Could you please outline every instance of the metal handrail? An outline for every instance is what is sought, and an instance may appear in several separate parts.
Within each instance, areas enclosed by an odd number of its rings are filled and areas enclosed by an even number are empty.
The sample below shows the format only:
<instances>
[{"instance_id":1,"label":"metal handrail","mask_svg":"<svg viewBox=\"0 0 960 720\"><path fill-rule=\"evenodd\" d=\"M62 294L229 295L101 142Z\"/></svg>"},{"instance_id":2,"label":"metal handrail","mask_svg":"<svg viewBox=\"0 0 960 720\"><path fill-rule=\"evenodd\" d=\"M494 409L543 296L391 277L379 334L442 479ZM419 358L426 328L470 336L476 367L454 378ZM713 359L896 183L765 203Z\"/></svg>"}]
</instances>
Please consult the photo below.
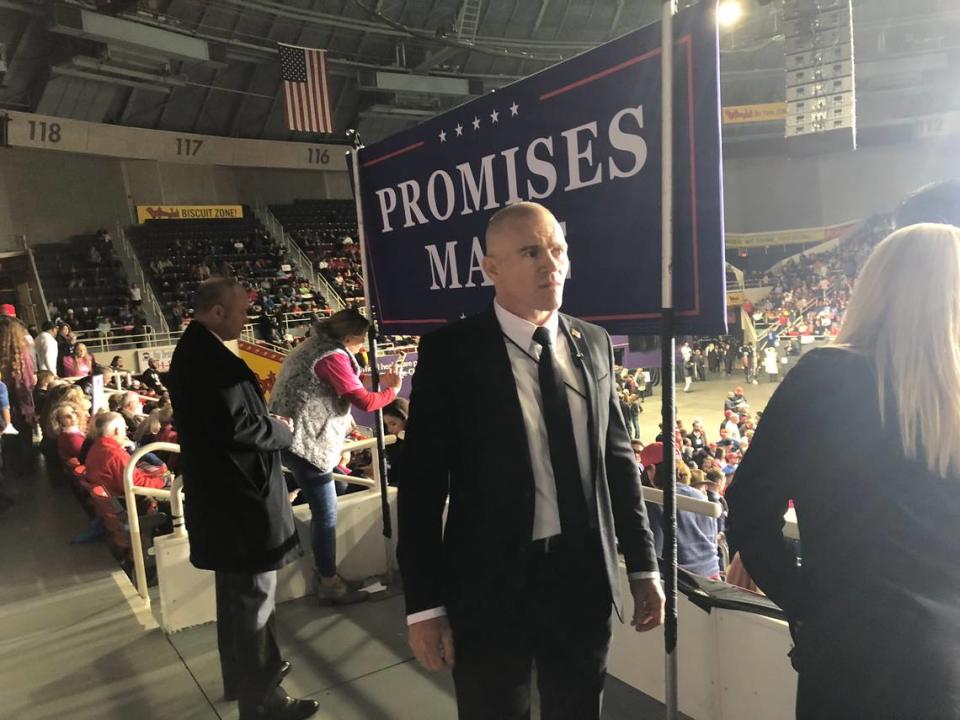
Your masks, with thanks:
<instances>
[{"instance_id":1,"label":"metal handrail","mask_svg":"<svg viewBox=\"0 0 960 720\"><path fill-rule=\"evenodd\" d=\"M42 283L40 279L38 269L32 249L29 245L26 235L20 235L19 237L22 243L28 258L35 283L39 292L42 309L42 316L46 321L50 321L51 319Z\"/></svg>"},{"instance_id":2,"label":"metal handrail","mask_svg":"<svg viewBox=\"0 0 960 720\"><path fill-rule=\"evenodd\" d=\"M135 450L125 468L123 476L124 496L134 564L136 588L146 607L150 607L151 601L149 596L143 550L140 538L140 526L136 503L136 495L169 501L171 508L171 517L173 524L173 535L184 536L182 496L182 477L175 476L169 489L160 489L140 487L132 484L137 461L147 454L156 450L180 453L180 444L160 442L153 442Z\"/></svg>"},{"instance_id":3,"label":"metal handrail","mask_svg":"<svg viewBox=\"0 0 960 720\"><path fill-rule=\"evenodd\" d=\"M310 279L312 287L317 288L331 306L336 310L343 309L346 305L343 298L336 290L316 268L313 262L294 239L286 232L282 224L267 205L258 200L255 205L255 212L268 231L280 237L288 251L304 273Z\"/></svg>"},{"instance_id":4,"label":"metal handrail","mask_svg":"<svg viewBox=\"0 0 960 720\"><path fill-rule=\"evenodd\" d=\"M118 220L116 225L117 231L117 248L121 261L129 274L133 275L133 280L140 286L142 299L155 315L162 332L170 332L170 328L164 311L157 298L152 286L148 281L143 271L142 266L130 241L126 236L124 229ZM126 258L129 264L123 262Z\"/></svg>"},{"instance_id":5,"label":"metal handrail","mask_svg":"<svg viewBox=\"0 0 960 720\"><path fill-rule=\"evenodd\" d=\"M169 489L160 489L135 486L133 480L136 463L146 454L156 451L181 453L180 444L161 442L154 442L143 446L134 451L125 467L123 476L124 494L134 565L135 584L137 591L147 608L151 605L148 589L143 549L140 539L140 524L136 506L136 495L148 497L169 502L174 537L187 537L183 514L183 479L179 474L173 478ZM374 456L372 466L374 474L374 479L337 475L337 479L373 490L379 491L380 485L378 451L375 438L345 443L344 451L371 449ZM396 436L389 435L384 438L385 445L396 443Z\"/></svg>"},{"instance_id":6,"label":"metal handrail","mask_svg":"<svg viewBox=\"0 0 960 720\"><path fill-rule=\"evenodd\" d=\"M153 348L176 344L183 332L182 330L163 332L151 332L133 335L104 336L97 334L97 331L79 331L74 335L87 346L89 350L99 352L109 352L121 350L134 350L146 347ZM85 333L94 333L89 336Z\"/></svg>"}]
</instances>

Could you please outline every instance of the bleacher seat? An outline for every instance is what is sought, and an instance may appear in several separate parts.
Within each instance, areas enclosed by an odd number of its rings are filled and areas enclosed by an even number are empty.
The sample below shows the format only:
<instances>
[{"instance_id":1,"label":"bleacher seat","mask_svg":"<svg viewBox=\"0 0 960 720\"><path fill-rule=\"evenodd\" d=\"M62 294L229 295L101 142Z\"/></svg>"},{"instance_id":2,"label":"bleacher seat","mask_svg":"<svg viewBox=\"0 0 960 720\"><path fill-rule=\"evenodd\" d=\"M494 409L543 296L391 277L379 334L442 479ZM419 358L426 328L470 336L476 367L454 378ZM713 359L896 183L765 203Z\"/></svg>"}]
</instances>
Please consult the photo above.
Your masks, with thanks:
<instances>
[{"instance_id":1,"label":"bleacher seat","mask_svg":"<svg viewBox=\"0 0 960 720\"><path fill-rule=\"evenodd\" d=\"M131 230L131 239L136 253L159 301L168 317L171 329L182 327L189 319L192 309L189 304L196 289L205 273L198 273L199 267L206 266L212 275L233 274L251 290L251 316L273 311L310 313L322 308L324 304L319 295L306 285L306 281L289 269L288 259L247 209L243 219L214 219L173 221L151 220Z\"/></svg>"},{"instance_id":2,"label":"bleacher seat","mask_svg":"<svg viewBox=\"0 0 960 720\"><path fill-rule=\"evenodd\" d=\"M127 280L122 265L109 244L94 235L74 236L69 242L37 245L32 248L41 285L47 300L58 308L57 315L76 330L96 330L101 318L109 322L111 334L134 332L136 312L129 301ZM98 263L91 260L91 250L94 246L100 257Z\"/></svg>"}]
</instances>

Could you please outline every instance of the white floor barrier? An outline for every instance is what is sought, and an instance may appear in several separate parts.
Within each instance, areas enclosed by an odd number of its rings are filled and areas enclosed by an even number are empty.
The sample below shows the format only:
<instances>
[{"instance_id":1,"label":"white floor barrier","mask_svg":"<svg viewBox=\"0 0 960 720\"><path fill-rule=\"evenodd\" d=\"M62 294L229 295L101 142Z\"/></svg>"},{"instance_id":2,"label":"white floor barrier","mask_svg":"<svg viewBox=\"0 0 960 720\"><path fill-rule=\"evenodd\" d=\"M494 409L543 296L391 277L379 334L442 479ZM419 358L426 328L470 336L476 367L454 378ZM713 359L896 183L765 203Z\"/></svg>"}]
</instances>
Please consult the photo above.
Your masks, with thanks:
<instances>
[{"instance_id":1,"label":"white floor barrier","mask_svg":"<svg viewBox=\"0 0 960 720\"><path fill-rule=\"evenodd\" d=\"M796 677L786 654L792 644L786 622L744 612L714 609L709 613L694 605L681 593L678 603L679 625L678 650L679 672L679 711L695 720L740 720L744 718L761 718L765 720L793 720ZM662 702L665 696L665 667L663 629L639 634L630 626L629 622L621 624L615 620L609 666L610 675ZM626 590L625 568L621 565L622 587ZM625 612L632 613L632 600L627 598Z\"/></svg>"},{"instance_id":2,"label":"white floor barrier","mask_svg":"<svg viewBox=\"0 0 960 720\"><path fill-rule=\"evenodd\" d=\"M155 547L159 589L160 624L167 633L214 621L215 607L213 573L194 568L189 561L189 538L169 535L156 538ZM339 497L337 530L338 568L344 577L361 579L383 574L388 570L385 540L382 535L380 492L369 490ZM305 596L312 591L313 571L309 507L305 504L294 507L294 514L304 553L302 558L282 569L278 576L277 602L281 602ZM389 498L396 528L396 490L390 487Z\"/></svg>"},{"instance_id":3,"label":"white floor barrier","mask_svg":"<svg viewBox=\"0 0 960 720\"><path fill-rule=\"evenodd\" d=\"M744 717L768 720L792 720L797 678L786 655L790 645L789 630L784 622L749 613L716 609L708 613L691 603L681 594L679 601L679 685L680 711L694 720L739 720ZM163 536L155 542L159 585L161 627L168 633L215 620L213 574L190 566L187 537ZM381 533L379 493L366 491L338 498L338 565L346 577L361 578L383 574L388 569L384 540ZM664 698L664 652L662 628L642 635L615 620L609 664L610 675L660 701ZM305 555L279 572L278 602L301 597L309 593L313 575L313 560L310 551L309 508L304 504L293 509ZM396 490L390 489L390 499L396 528ZM625 570L621 564L622 588L627 589ZM632 601L627 595L625 610L632 613Z\"/></svg>"}]
</instances>

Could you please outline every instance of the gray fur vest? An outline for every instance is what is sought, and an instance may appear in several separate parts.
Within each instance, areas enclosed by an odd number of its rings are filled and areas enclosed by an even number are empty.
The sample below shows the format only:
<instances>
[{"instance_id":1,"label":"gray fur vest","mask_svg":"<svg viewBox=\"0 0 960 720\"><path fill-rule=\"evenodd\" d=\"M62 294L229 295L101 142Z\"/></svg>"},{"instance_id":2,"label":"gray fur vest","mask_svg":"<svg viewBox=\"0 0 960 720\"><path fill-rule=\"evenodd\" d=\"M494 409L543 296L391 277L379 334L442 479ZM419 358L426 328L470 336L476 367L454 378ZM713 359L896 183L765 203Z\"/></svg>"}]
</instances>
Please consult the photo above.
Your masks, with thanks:
<instances>
[{"instance_id":1,"label":"gray fur vest","mask_svg":"<svg viewBox=\"0 0 960 720\"><path fill-rule=\"evenodd\" d=\"M354 369L359 373L359 367L351 354L337 342L318 336L309 338L293 350L283 363L279 376L271 393L270 412L292 418L294 422L293 440L290 450L325 472L333 470L339 463L346 436L353 424L349 399L338 397L332 386L318 378L312 369L318 360L334 353L341 353L349 358Z\"/></svg>"}]
</instances>

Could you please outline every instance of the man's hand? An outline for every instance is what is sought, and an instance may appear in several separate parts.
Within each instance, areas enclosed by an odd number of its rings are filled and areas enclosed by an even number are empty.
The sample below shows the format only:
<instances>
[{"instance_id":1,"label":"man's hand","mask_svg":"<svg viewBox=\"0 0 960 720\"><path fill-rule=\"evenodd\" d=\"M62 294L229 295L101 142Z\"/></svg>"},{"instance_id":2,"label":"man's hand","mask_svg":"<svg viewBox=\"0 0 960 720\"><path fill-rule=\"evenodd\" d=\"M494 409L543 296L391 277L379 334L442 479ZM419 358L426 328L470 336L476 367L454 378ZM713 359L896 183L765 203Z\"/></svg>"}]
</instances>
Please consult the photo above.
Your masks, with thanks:
<instances>
[{"instance_id":1,"label":"man's hand","mask_svg":"<svg viewBox=\"0 0 960 720\"><path fill-rule=\"evenodd\" d=\"M419 622L409 626L409 644L419 662L429 671L453 670L455 658L452 630L447 617L441 616Z\"/></svg>"},{"instance_id":2,"label":"man's hand","mask_svg":"<svg viewBox=\"0 0 960 720\"><path fill-rule=\"evenodd\" d=\"M644 579L630 580L629 584L634 600L634 613L630 624L639 632L648 631L664 623L664 612L665 598L659 578Z\"/></svg>"},{"instance_id":3,"label":"man's hand","mask_svg":"<svg viewBox=\"0 0 960 720\"><path fill-rule=\"evenodd\" d=\"M292 419L287 417L278 415L271 413L270 417L278 421L284 425L292 432L294 431L294 424Z\"/></svg>"}]
</instances>

